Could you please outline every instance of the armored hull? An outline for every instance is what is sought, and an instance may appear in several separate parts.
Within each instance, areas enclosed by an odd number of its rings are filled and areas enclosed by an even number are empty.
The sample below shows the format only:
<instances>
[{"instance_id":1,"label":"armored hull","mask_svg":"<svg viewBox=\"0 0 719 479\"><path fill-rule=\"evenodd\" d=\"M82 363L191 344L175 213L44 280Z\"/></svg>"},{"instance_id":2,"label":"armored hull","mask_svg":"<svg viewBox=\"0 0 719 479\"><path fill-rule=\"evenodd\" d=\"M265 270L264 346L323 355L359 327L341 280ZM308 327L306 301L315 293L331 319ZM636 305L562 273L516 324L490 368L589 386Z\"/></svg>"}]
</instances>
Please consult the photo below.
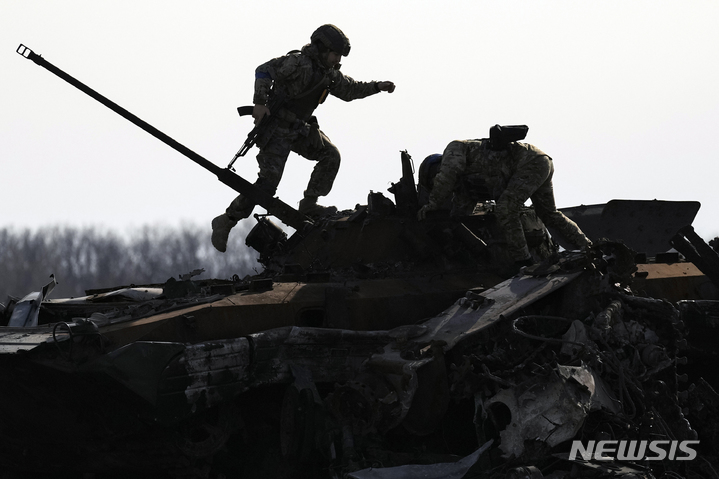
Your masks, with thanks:
<instances>
[{"instance_id":1,"label":"armored hull","mask_svg":"<svg viewBox=\"0 0 719 479\"><path fill-rule=\"evenodd\" d=\"M0 459L5 467L21 472L118 474L212 477L220 473L228 477L367 477L368 468L383 475L376 465L437 468L450 475L464 466L487 478L492 468L515 469L553 461L557 470L592 466L591 461L571 461L565 456L573 440L587 438L585 428L598 426L608 416L625 422L630 431L613 437L643 438L641 431L661 418L667 435L714 444L715 426L691 421L705 412L713 392L711 370L691 363L714 360L703 335L691 335L688 324L704 332L716 306L716 286L690 261L635 263L639 256L622 242L597 241L590 251L557 251L547 230L528 231L539 266L508 276L501 274L508 264L489 209L461 219L442 214L420 223L386 200L381 211L370 204L320 221L287 239L263 216L247 240L261 250L263 273L240 280L171 280L164 284L96 291L82 298L41 301L35 327L4 327L0 339L0 380L3 384ZM677 398L670 408L649 402L652 392L663 388ZM540 391L534 409L525 405L527 390ZM649 296L671 290L670 301ZM610 357L618 362L608 369L600 367ZM542 229L529 208L524 214ZM671 461L655 464L671 472ZM549 423L536 417L555 417Z\"/></svg>"}]
</instances>

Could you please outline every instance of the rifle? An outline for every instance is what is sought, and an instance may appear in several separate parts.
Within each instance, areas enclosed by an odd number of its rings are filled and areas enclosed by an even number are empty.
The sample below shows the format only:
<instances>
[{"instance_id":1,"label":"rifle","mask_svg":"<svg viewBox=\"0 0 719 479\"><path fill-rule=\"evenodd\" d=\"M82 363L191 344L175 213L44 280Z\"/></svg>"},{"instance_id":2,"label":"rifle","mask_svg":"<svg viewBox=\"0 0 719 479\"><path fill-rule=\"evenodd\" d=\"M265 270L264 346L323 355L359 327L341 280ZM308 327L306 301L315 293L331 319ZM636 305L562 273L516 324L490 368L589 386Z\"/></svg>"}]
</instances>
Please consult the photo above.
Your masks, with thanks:
<instances>
[{"instance_id":1,"label":"rifle","mask_svg":"<svg viewBox=\"0 0 719 479\"><path fill-rule=\"evenodd\" d=\"M307 217L285 203L262 190L230 170L221 168L206 159L102 95L55 66L27 47L21 44L16 51L17 53L49 71L77 88L125 118L207 170L215 174L220 181L265 209L283 222L299 231L303 229L305 225L312 222Z\"/></svg>"},{"instance_id":2,"label":"rifle","mask_svg":"<svg viewBox=\"0 0 719 479\"><path fill-rule=\"evenodd\" d=\"M242 146L234 156L227 168L232 169L234 163L239 157L243 156L256 144L257 140L265 131L270 123L279 112L285 103L286 96L276 92L270 96L270 99L267 104L270 114L264 116L253 129L249 132L245 141ZM244 106L236 108L240 116L251 115L254 107L250 106Z\"/></svg>"}]
</instances>

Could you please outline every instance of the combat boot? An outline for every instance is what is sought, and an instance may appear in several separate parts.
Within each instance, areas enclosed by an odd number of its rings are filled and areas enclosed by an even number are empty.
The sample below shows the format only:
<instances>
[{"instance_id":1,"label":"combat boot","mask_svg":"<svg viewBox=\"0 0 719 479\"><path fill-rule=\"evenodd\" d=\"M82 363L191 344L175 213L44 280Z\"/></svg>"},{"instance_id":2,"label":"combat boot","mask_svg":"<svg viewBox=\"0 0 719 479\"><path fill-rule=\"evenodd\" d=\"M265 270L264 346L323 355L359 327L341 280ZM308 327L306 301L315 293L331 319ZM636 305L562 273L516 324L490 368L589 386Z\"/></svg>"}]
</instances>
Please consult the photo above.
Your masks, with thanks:
<instances>
[{"instance_id":1,"label":"combat boot","mask_svg":"<svg viewBox=\"0 0 719 479\"><path fill-rule=\"evenodd\" d=\"M317 197L306 196L299 202L299 212L307 216L315 217L319 217L323 216L330 215L337 213L337 208L333 206L329 206L327 207L317 204Z\"/></svg>"},{"instance_id":2,"label":"combat boot","mask_svg":"<svg viewBox=\"0 0 719 479\"><path fill-rule=\"evenodd\" d=\"M212 220L212 236L211 241L213 246L219 251L224 253L226 250L229 234L232 228L237 224L237 220L231 219L225 212Z\"/></svg>"}]
</instances>

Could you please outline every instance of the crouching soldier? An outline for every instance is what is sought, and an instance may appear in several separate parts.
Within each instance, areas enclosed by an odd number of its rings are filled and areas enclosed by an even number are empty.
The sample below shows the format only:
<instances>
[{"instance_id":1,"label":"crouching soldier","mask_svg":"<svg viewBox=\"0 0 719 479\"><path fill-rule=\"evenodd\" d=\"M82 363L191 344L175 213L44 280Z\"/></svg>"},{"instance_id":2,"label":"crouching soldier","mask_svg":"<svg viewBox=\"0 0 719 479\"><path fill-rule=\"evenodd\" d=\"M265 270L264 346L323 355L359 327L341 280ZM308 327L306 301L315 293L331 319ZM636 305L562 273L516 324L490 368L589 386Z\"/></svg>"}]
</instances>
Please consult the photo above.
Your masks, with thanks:
<instances>
[{"instance_id":1,"label":"crouching soldier","mask_svg":"<svg viewBox=\"0 0 719 479\"><path fill-rule=\"evenodd\" d=\"M533 264L520 219L520 209L530 199L537 215L547 226L554 228L578 249L592 244L576 224L556 209L552 181L554 170L552 159L533 145L514 141L504 143L488 139L452 141L443 152L439 171L434 178L428 202L418 211L418 219L423 220L428 211L436 210L454 194L452 210L463 209L467 212L479 201L496 200L495 215L498 223L505 236L509 252L517 267Z\"/></svg>"}]
</instances>

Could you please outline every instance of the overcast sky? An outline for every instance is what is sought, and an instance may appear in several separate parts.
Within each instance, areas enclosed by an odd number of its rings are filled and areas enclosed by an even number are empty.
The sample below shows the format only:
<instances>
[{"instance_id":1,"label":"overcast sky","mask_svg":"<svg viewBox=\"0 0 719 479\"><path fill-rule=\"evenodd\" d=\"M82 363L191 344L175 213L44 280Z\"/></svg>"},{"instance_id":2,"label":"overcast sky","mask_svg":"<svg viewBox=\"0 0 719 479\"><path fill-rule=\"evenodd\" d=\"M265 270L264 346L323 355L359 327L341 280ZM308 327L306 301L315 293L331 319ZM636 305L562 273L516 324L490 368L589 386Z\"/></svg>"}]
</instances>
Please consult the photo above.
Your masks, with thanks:
<instances>
[{"instance_id":1,"label":"overcast sky","mask_svg":"<svg viewBox=\"0 0 719 479\"><path fill-rule=\"evenodd\" d=\"M333 22L349 36L353 48L341 68L356 80L392 80L398 87L393 94L383 93L349 103L332 97L316 111L322 128L342 152L342 165L331 194L320 201L344 209L365 203L370 190L383 192L401 176L400 150L408 150L417 166L426 155L441 152L451 140L484 137L492 124L529 124L528 140L554 158L557 206L604 203L612 199L698 200L703 204L693 225L706 240L719 235L719 157L715 138L719 130L719 1L554 1L548 0L392 1L158 1L0 0L0 152L1 158L0 227L31 228L57 224L95 225L120 231L147 224L178 225L186 221L208 226L236 194L203 169L54 75L15 53L20 43L221 167L226 166L252 127L250 118L237 116L236 106L251 104L255 66L307 43L315 27ZM297 206L314 164L292 154L277 194L288 204ZM236 163L238 173L251 181L256 180L256 148Z\"/></svg>"}]
</instances>

